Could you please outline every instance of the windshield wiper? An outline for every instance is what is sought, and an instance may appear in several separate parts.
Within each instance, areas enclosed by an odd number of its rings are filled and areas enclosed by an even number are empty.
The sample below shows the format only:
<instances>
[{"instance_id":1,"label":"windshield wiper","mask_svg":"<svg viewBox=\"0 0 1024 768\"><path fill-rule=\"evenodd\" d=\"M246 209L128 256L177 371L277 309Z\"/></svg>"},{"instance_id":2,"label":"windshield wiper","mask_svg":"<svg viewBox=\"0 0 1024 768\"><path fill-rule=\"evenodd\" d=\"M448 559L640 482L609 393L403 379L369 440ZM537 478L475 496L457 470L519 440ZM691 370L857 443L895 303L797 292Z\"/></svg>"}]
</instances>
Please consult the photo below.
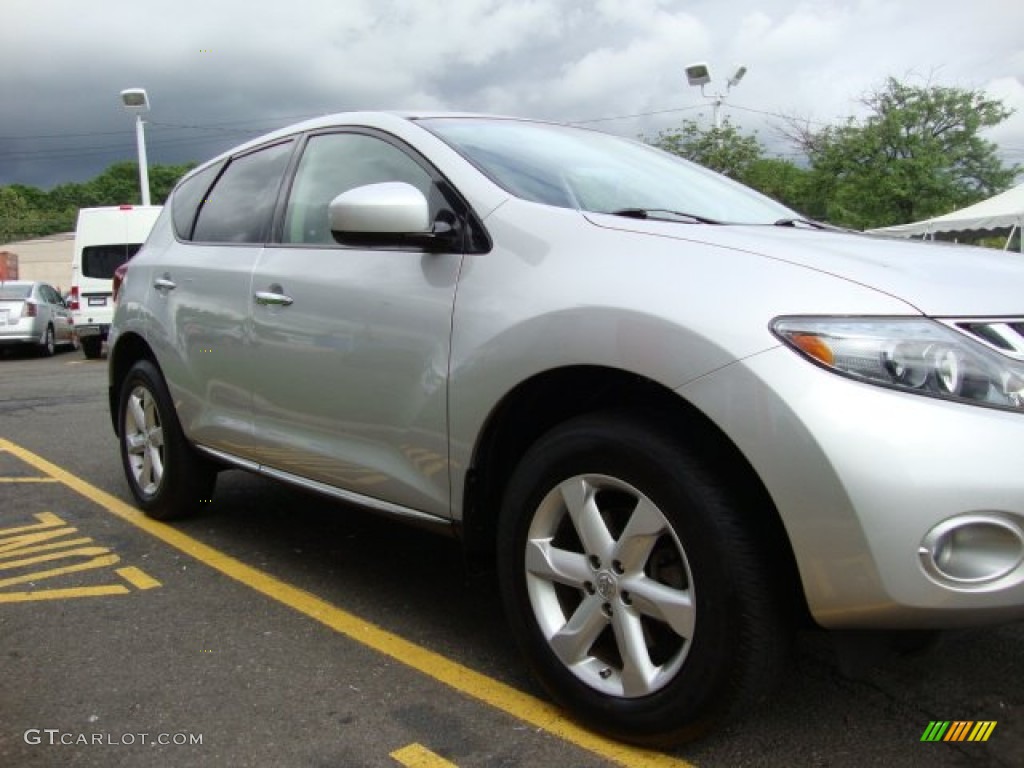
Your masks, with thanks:
<instances>
[{"instance_id":1,"label":"windshield wiper","mask_svg":"<svg viewBox=\"0 0 1024 768\"><path fill-rule=\"evenodd\" d=\"M797 217L792 218L784 218L774 221L773 226L784 227L793 227L804 226L820 230L841 232L849 230L822 222L805 218Z\"/></svg>"},{"instance_id":2,"label":"windshield wiper","mask_svg":"<svg viewBox=\"0 0 1024 768\"><path fill-rule=\"evenodd\" d=\"M666 217L672 217L688 219L694 223L709 224L721 224L722 222L695 214L659 208L624 208L609 212L612 215L630 218L668 221L672 219Z\"/></svg>"}]
</instances>

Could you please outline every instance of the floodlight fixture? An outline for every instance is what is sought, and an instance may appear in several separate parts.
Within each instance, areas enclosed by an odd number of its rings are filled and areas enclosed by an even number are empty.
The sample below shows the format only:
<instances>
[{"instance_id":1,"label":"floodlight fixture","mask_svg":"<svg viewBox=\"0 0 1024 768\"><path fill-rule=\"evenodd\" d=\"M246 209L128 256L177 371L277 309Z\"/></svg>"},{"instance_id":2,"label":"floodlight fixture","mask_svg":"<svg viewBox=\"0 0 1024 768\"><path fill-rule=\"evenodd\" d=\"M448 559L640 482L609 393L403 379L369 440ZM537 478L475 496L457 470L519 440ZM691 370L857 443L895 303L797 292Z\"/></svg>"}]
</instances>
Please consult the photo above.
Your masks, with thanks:
<instances>
[{"instance_id":1,"label":"floodlight fixture","mask_svg":"<svg viewBox=\"0 0 1024 768\"><path fill-rule=\"evenodd\" d=\"M142 113L147 112L150 108L147 92L142 88L131 88L121 91L120 96L125 110L136 115L136 132L140 185L142 205L150 206L150 193L144 131L144 122L142 118Z\"/></svg>"},{"instance_id":2,"label":"floodlight fixture","mask_svg":"<svg viewBox=\"0 0 1024 768\"><path fill-rule=\"evenodd\" d=\"M145 89L139 88L131 88L121 91L121 98L123 106L128 110L132 112L137 112L148 111L150 107L147 93Z\"/></svg>"},{"instance_id":3,"label":"floodlight fixture","mask_svg":"<svg viewBox=\"0 0 1024 768\"><path fill-rule=\"evenodd\" d=\"M732 77L728 80L727 85L730 88L736 86L742 79L747 71L746 66L741 65L736 70Z\"/></svg>"},{"instance_id":4,"label":"floodlight fixture","mask_svg":"<svg viewBox=\"0 0 1024 768\"><path fill-rule=\"evenodd\" d=\"M689 85L702 87L711 82L711 75L709 65L705 62L696 62L686 67L685 70Z\"/></svg>"},{"instance_id":5,"label":"floodlight fixture","mask_svg":"<svg viewBox=\"0 0 1024 768\"><path fill-rule=\"evenodd\" d=\"M713 113L714 127L717 132L721 127L721 108L729 91L741 81L747 72L747 67L742 65L738 66L731 77L726 82L725 89L712 94L705 93L705 86L711 83L712 79L709 65L705 62L695 62L685 68L687 79L690 86L700 87L702 96L711 100L713 107Z\"/></svg>"}]
</instances>

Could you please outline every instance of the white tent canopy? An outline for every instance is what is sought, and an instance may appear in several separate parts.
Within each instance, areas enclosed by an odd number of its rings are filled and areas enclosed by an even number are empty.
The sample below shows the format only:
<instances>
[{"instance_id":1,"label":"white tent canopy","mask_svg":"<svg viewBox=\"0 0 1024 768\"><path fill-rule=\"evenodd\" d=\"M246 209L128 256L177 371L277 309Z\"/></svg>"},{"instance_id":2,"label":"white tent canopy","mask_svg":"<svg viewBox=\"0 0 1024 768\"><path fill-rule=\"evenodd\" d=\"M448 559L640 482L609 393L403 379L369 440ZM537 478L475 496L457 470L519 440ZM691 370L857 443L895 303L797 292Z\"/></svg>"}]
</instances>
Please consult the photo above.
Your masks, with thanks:
<instances>
[{"instance_id":1,"label":"white tent canopy","mask_svg":"<svg viewBox=\"0 0 1024 768\"><path fill-rule=\"evenodd\" d=\"M979 236L1007 235L1007 245L1015 231L1019 232L1024 224L1024 183L1007 191L965 208L940 216L917 222L870 230L871 233L904 237L918 237L933 238L938 233L967 232Z\"/></svg>"}]
</instances>

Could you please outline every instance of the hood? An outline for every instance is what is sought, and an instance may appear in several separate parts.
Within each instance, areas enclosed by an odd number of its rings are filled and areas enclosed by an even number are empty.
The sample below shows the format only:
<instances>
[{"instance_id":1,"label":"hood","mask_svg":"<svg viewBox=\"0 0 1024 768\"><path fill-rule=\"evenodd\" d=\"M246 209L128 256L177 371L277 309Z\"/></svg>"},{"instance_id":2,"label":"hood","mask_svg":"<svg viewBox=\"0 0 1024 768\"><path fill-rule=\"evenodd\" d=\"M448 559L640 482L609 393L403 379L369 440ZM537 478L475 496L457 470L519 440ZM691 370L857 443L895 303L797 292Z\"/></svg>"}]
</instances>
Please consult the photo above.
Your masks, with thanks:
<instances>
[{"instance_id":1,"label":"hood","mask_svg":"<svg viewBox=\"0 0 1024 768\"><path fill-rule=\"evenodd\" d=\"M609 215L586 213L586 219L600 227L670 238L755 254L820 272L876 290L904 301L926 315L936 317L1024 317L1024 258L1019 254L945 243L892 240L864 234L763 225L713 225L628 219Z\"/></svg>"}]
</instances>

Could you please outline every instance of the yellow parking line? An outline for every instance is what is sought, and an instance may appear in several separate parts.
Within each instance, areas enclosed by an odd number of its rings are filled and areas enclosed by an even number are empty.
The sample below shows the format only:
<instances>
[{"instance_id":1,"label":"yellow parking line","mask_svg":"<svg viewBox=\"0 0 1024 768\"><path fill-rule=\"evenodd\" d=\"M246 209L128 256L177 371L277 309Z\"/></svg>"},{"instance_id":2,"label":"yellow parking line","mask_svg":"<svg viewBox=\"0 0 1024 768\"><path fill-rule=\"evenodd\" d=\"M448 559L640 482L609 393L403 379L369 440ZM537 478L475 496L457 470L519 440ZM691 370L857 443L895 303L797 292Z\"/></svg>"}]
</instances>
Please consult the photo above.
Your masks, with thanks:
<instances>
[{"instance_id":1,"label":"yellow parking line","mask_svg":"<svg viewBox=\"0 0 1024 768\"><path fill-rule=\"evenodd\" d=\"M224 574L362 644L455 689L559 738L627 768L684 768L692 764L666 754L630 746L603 737L585 729L567 718L555 706L484 675L344 611L324 600L248 565L185 534L179 530L148 518L140 511L39 456L0 437L0 451L7 451L129 523Z\"/></svg>"},{"instance_id":2,"label":"yellow parking line","mask_svg":"<svg viewBox=\"0 0 1024 768\"><path fill-rule=\"evenodd\" d=\"M57 483L59 481L51 477L0 477L0 483Z\"/></svg>"},{"instance_id":3,"label":"yellow parking line","mask_svg":"<svg viewBox=\"0 0 1024 768\"><path fill-rule=\"evenodd\" d=\"M0 592L0 603L33 602L45 600L55 600L99 596L122 595L127 594L131 591L123 585L102 585L100 586L64 588L62 589L36 590L25 592Z\"/></svg>"},{"instance_id":4,"label":"yellow parking line","mask_svg":"<svg viewBox=\"0 0 1024 768\"><path fill-rule=\"evenodd\" d=\"M162 586L159 581L151 577L140 569L133 566L130 566L118 569L115 572L139 590L146 590Z\"/></svg>"},{"instance_id":5,"label":"yellow parking line","mask_svg":"<svg viewBox=\"0 0 1024 768\"><path fill-rule=\"evenodd\" d=\"M415 743L390 753L390 756L407 768L459 768L455 764L437 755L419 744Z\"/></svg>"}]
</instances>

